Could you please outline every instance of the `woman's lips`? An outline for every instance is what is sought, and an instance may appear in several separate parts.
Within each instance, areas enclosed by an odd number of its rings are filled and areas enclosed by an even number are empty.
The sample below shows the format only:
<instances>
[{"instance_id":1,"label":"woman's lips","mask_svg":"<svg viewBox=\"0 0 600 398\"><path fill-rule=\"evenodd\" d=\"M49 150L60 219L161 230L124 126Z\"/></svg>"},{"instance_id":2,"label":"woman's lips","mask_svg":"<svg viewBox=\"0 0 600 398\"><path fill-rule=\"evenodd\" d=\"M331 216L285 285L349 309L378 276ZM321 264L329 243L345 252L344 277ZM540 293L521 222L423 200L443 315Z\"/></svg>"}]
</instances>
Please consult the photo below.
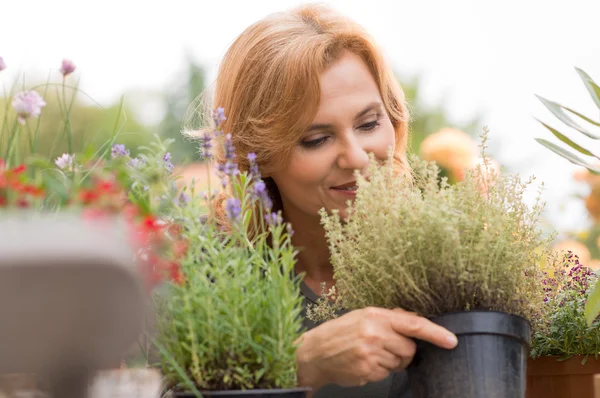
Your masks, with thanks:
<instances>
[{"instance_id":1,"label":"woman's lips","mask_svg":"<svg viewBox=\"0 0 600 398\"><path fill-rule=\"evenodd\" d=\"M356 181L354 181L347 183L329 188L339 194L349 197L355 197L357 188Z\"/></svg>"}]
</instances>

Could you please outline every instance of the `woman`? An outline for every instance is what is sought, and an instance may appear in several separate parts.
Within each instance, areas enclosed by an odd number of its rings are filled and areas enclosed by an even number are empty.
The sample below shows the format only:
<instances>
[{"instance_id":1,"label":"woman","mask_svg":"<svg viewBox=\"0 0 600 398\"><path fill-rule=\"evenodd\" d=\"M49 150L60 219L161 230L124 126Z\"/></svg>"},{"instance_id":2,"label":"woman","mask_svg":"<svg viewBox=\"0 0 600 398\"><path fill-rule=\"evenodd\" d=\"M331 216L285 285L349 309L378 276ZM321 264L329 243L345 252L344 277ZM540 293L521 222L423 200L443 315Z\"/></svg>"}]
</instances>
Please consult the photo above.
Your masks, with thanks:
<instances>
[{"instance_id":1,"label":"woman","mask_svg":"<svg viewBox=\"0 0 600 398\"><path fill-rule=\"evenodd\" d=\"M407 171L405 154L409 119L403 93L374 43L359 25L322 6L305 6L290 12L271 15L247 28L229 48L220 66L211 108L223 107L227 116L222 128L231 134L241 170L248 169L247 154L253 151L275 207L294 228L293 244L301 249L297 259L296 272L305 274L301 290L307 305L316 301L323 281L329 288L335 284L327 243L318 212L322 208L328 210L339 209L343 216L347 201L355 196L354 170L365 170L370 152L383 161L391 146L400 171ZM299 385L312 387L316 397L400 397L409 392L403 370L410 363L415 353L414 337L451 350L457 343L456 337L448 331L415 314L396 309L367 308L346 313L334 320L318 325L305 319L306 332L301 337L297 355Z\"/></svg>"}]
</instances>

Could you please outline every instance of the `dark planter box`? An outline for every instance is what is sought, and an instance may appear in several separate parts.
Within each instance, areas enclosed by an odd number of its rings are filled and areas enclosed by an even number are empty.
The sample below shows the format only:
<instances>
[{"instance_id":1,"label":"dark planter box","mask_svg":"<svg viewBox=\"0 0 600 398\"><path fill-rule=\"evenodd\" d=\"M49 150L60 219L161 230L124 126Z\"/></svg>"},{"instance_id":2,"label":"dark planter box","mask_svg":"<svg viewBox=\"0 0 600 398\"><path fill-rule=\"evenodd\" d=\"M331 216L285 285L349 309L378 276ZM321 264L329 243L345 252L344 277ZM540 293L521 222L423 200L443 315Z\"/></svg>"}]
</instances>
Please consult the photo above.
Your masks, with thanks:
<instances>
[{"instance_id":1,"label":"dark planter box","mask_svg":"<svg viewBox=\"0 0 600 398\"><path fill-rule=\"evenodd\" d=\"M527 398L594 398L594 374L600 374L600 360L596 360L594 356L589 356L585 365L581 365L584 356L575 356L563 361L557 361L558 357L543 357L528 360L527 379Z\"/></svg>"}]
</instances>

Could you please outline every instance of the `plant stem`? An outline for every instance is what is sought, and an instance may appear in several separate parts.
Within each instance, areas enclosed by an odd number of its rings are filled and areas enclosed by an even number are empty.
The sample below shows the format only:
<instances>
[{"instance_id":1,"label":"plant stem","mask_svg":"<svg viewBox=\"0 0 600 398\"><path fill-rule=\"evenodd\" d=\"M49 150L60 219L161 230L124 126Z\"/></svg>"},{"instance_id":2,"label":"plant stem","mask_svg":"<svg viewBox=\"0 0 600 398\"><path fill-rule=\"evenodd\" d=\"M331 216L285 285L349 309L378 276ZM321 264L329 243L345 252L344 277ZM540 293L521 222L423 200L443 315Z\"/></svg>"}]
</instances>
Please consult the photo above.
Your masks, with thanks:
<instances>
[{"instance_id":1,"label":"plant stem","mask_svg":"<svg viewBox=\"0 0 600 398\"><path fill-rule=\"evenodd\" d=\"M65 126L65 133L67 134L68 144L68 150L71 155L73 152L72 134L70 126L70 114L73 101L72 100L67 109L66 97L65 82L65 77L63 77L62 92L62 99L64 102L64 107L66 111Z\"/></svg>"},{"instance_id":2,"label":"plant stem","mask_svg":"<svg viewBox=\"0 0 600 398\"><path fill-rule=\"evenodd\" d=\"M13 151L13 147L16 140L17 142L19 138L15 139L18 135L19 128L17 119L15 119L13 126L12 130L11 128L12 133L10 134L9 141L7 146L7 150L5 156L6 163L6 167L9 168L11 164L11 156ZM17 163L18 161L18 154L17 157ZM17 147L17 151L18 153L18 149Z\"/></svg>"}]
</instances>

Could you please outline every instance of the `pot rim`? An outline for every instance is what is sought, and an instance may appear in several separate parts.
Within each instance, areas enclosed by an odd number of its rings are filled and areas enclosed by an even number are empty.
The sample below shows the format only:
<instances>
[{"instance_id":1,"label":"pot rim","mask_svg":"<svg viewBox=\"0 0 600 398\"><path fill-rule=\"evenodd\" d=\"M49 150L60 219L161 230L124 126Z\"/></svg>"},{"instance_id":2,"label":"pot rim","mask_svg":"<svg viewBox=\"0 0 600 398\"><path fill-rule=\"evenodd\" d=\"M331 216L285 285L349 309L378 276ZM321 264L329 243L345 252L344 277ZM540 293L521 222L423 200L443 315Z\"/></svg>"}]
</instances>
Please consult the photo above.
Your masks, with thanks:
<instances>
[{"instance_id":1,"label":"pot rim","mask_svg":"<svg viewBox=\"0 0 600 398\"><path fill-rule=\"evenodd\" d=\"M531 343L531 326L529 321L521 316L501 311L483 310L475 310L471 311L462 311L452 312L428 318L433 322L449 330L458 336L465 335L481 334L500 335L516 338L529 347Z\"/></svg>"},{"instance_id":2,"label":"pot rim","mask_svg":"<svg viewBox=\"0 0 600 398\"><path fill-rule=\"evenodd\" d=\"M217 396L233 394L240 395L253 395L258 393L263 394L275 394L286 393L303 392L307 392L313 389L309 387L295 387L293 388L261 389L235 390L198 390L202 394L209 394L212 396ZM187 390L185 391L180 391L175 393L175 395L186 395L190 394L193 395L193 392Z\"/></svg>"}]
</instances>

